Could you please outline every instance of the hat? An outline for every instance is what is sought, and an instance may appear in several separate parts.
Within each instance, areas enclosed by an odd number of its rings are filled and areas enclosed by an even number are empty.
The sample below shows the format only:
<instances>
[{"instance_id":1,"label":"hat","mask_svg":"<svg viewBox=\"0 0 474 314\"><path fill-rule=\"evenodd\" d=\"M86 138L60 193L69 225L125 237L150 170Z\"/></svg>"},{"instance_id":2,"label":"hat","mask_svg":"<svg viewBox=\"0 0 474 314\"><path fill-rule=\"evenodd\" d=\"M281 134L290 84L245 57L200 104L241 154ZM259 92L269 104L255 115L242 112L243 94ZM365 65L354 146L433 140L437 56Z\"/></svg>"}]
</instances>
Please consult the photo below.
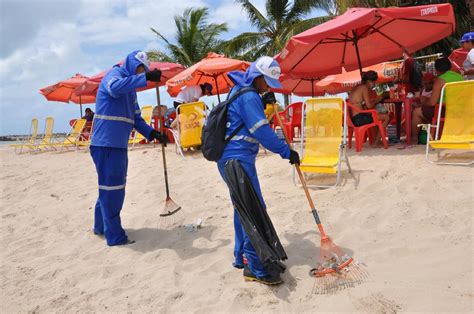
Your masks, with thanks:
<instances>
[{"instance_id":1,"label":"hat","mask_svg":"<svg viewBox=\"0 0 474 314\"><path fill-rule=\"evenodd\" d=\"M469 41L474 41L474 32L468 32L463 35L459 41L461 43L463 43Z\"/></svg>"},{"instance_id":2,"label":"hat","mask_svg":"<svg viewBox=\"0 0 474 314\"><path fill-rule=\"evenodd\" d=\"M251 67L253 67L264 76L266 83L272 88L283 88L279 80L280 75L281 71L280 67L277 61L272 58L268 56L264 56L259 58L253 63L252 63Z\"/></svg>"},{"instance_id":3,"label":"hat","mask_svg":"<svg viewBox=\"0 0 474 314\"><path fill-rule=\"evenodd\" d=\"M137 51L134 57L145 67L146 71L149 71L150 68L150 64L147 55L144 51Z\"/></svg>"}]
</instances>

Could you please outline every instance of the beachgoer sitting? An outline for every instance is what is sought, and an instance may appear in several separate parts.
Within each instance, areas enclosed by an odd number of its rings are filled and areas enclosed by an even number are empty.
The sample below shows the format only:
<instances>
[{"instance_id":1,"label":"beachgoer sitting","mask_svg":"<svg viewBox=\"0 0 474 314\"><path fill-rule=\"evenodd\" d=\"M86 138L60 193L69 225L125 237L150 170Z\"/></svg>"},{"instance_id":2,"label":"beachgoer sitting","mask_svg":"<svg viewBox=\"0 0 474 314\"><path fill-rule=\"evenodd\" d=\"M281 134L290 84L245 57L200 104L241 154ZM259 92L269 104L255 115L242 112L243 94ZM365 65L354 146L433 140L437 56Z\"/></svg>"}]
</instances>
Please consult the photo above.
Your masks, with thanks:
<instances>
[{"instance_id":1,"label":"beachgoer sitting","mask_svg":"<svg viewBox=\"0 0 474 314\"><path fill-rule=\"evenodd\" d=\"M370 98L370 91L375 85L378 78L377 72L373 71L363 72L361 84L353 88L349 96L349 101L352 105L361 109L362 110L371 109L375 109L376 104L382 101L382 100L388 96L384 94ZM351 117L353 124L357 127L368 124L373 123L372 115L369 113L363 113L351 112ZM381 121L384 128L386 128L390 120L389 114L377 112L377 118ZM381 140L378 129L375 137L376 141L376 145L380 144Z\"/></svg>"},{"instance_id":2,"label":"beachgoer sitting","mask_svg":"<svg viewBox=\"0 0 474 314\"><path fill-rule=\"evenodd\" d=\"M82 131L82 138L87 139L89 138L92 126L92 122L94 117L94 113L90 108L86 108L85 110L85 114L82 118L82 119L86 119L86 123Z\"/></svg>"},{"instance_id":3,"label":"beachgoer sitting","mask_svg":"<svg viewBox=\"0 0 474 314\"><path fill-rule=\"evenodd\" d=\"M423 75L423 79L422 84L423 84L423 88L420 95L420 105L429 105L429 102L432 94L433 84L436 77L435 77L432 73L428 72Z\"/></svg>"},{"instance_id":4,"label":"beachgoer sitting","mask_svg":"<svg viewBox=\"0 0 474 314\"><path fill-rule=\"evenodd\" d=\"M86 108L85 110L85 114L82 118L82 119L86 119L87 122L92 122L94 117L94 113L90 108Z\"/></svg>"},{"instance_id":5,"label":"beachgoer sitting","mask_svg":"<svg viewBox=\"0 0 474 314\"><path fill-rule=\"evenodd\" d=\"M418 124L425 123L431 123L432 120L435 114L435 107L438 103L441 93L442 88L446 83L459 81L463 81L464 79L462 75L451 70L451 61L446 57L435 60L435 68L439 76L434 81L430 98L423 103L421 107L415 108L413 112L412 123L412 133L411 135L413 143L418 143L418 139L419 129ZM444 111L443 109L442 115L444 115Z\"/></svg>"}]
</instances>

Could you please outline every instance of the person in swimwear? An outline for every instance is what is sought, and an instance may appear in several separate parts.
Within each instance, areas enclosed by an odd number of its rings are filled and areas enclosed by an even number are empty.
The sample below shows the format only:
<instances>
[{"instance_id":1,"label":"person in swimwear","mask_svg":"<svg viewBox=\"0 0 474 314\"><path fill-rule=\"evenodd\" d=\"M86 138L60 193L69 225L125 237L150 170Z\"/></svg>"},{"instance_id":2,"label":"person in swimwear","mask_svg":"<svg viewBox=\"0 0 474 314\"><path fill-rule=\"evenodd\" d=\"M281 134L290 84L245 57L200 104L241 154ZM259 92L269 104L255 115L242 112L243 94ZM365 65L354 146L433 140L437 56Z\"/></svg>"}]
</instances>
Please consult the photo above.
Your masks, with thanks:
<instances>
[{"instance_id":1,"label":"person in swimwear","mask_svg":"<svg viewBox=\"0 0 474 314\"><path fill-rule=\"evenodd\" d=\"M353 88L349 96L349 102L354 106L362 110L375 109L376 104L382 101L387 96L383 94L372 98L370 92L374 87L378 78L378 73L374 71L362 72L362 77L361 84ZM366 113L350 112L353 124L357 127L372 123L373 123L373 119L371 113ZM378 119L382 122L383 128L386 128L390 120L388 113L382 113L378 112L377 115ZM381 144L381 138L377 127L375 139L376 138L375 146Z\"/></svg>"}]
</instances>

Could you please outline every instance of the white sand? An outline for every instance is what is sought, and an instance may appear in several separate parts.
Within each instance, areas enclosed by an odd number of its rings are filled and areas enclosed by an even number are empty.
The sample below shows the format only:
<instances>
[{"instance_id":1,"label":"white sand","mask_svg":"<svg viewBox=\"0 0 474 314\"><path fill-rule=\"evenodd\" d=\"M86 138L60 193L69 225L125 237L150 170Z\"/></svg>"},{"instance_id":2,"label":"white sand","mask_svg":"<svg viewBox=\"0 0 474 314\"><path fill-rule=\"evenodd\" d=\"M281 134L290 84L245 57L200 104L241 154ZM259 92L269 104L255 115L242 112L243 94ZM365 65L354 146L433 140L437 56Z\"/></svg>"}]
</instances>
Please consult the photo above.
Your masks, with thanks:
<instances>
[{"instance_id":1,"label":"white sand","mask_svg":"<svg viewBox=\"0 0 474 314\"><path fill-rule=\"evenodd\" d=\"M423 146L401 151L392 147L387 150L365 148L361 154L350 153L352 166L358 178L358 183L346 173L344 186L311 192L328 233L336 243L354 253L356 259L366 264L370 277L365 283L330 295L312 294L314 280L308 276L309 269L315 266L320 238L302 190L291 182L291 169L287 162L272 154L260 155L257 162L261 185L271 216L289 257L284 286L273 288L243 281L241 272L231 267L233 247L232 211L226 187L219 177L215 164L205 161L198 153L180 159L171 146L167 148L172 198L184 208L185 223L192 223L198 218L204 219L203 228L190 234L182 228L167 230L158 227L165 194L160 149L135 150L129 153L129 172L126 198L122 214L123 225L136 244L124 247L107 247L102 239L92 234L93 208L97 195L95 170L89 154L81 152L15 155L10 148L1 147L1 299L0 312L132 311L189 312L342 312L355 311L376 313L413 312L473 312L473 169L468 167L434 166L423 161Z\"/></svg>"}]
</instances>

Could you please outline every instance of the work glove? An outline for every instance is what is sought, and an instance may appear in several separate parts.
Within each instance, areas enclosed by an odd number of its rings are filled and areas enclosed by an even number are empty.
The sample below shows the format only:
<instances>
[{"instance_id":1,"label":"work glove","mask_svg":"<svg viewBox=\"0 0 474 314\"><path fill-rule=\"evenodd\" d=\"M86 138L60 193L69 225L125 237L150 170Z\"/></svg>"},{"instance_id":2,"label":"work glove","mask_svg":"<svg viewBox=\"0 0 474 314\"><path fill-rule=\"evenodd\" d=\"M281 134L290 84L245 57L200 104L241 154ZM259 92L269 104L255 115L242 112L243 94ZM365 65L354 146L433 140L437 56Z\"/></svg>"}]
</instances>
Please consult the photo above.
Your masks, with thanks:
<instances>
[{"instance_id":1,"label":"work glove","mask_svg":"<svg viewBox=\"0 0 474 314\"><path fill-rule=\"evenodd\" d=\"M155 70L146 72L145 74L146 78L147 81L160 82L161 76L161 71L156 69Z\"/></svg>"},{"instance_id":2,"label":"work glove","mask_svg":"<svg viewBox=\"0 0 474 314\"><path fill-rule=\"evenodd\" d=\"M262 101L264 105L271 104L275 103L276 101L275 94L272 92L266 92L262 97Z\"/></svg>"},{"instance_id":3,"label":"work glove","mask_svg":"<svg viewBox=\"0 0 474 314\"><path fill-rule=\"evenodd\" d=\"M167 138L166 134L162 134L159 132L155 130L153 130L150 132L149 139L152 140L157 140L161 143L162 143L166 146L167 141L168 143L168 136Z\"/></svg>"},{"instance_id":4,"label":"work glove","mask_svg":"<svg viewBox=\"0 0 474 314\"><path fill-rule=\"evenodd\" d=\"M290 149L289 163L293 165L295 164L300 165L300 159L299 154L295 151Z\"/></svg>"}]
</instances>

